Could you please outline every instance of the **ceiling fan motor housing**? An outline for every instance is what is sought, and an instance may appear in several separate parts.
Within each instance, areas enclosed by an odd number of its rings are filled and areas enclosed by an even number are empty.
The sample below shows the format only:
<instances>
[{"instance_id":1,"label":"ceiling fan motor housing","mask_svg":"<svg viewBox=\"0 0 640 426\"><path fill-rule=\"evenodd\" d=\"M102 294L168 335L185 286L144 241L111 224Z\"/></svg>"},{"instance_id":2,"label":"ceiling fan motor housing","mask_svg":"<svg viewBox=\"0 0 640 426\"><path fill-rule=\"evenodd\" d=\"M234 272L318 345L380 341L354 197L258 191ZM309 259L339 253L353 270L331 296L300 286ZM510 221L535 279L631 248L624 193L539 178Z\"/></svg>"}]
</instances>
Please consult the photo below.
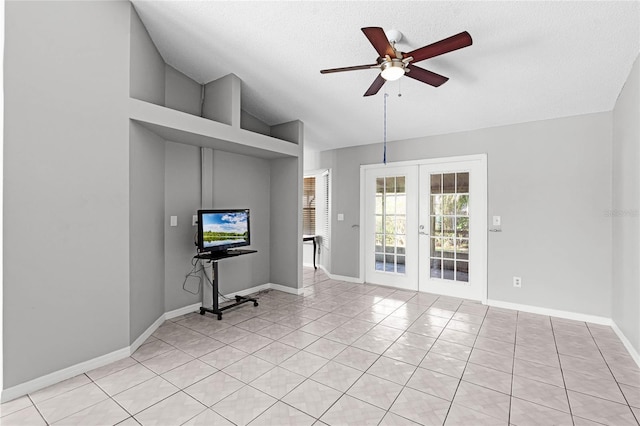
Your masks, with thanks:
<instances>
[{"instance_id":1,"label":"ceiling fan motor housing","mask_svg":"<svg viewBox=\"0 0 640 426\"><path fill-rule=\"evenodd\" d=\"M402 40L403 36L401 32L397 30L393 29L385 32L385 34L387 38L391 44L399 43Z\"/></svg>"}]
</instances>

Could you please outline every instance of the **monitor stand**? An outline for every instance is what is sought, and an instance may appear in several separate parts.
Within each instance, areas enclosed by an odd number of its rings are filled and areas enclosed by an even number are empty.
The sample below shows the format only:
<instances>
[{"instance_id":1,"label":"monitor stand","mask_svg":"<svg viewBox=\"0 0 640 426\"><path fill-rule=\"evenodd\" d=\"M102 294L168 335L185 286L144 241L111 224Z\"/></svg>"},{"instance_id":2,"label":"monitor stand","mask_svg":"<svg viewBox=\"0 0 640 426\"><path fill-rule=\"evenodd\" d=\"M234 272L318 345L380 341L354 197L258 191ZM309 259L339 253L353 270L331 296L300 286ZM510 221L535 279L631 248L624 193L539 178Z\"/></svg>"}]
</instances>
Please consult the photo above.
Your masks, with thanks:
<instances>
[{"instance_id":1,"label":"monitor stand","mask_svg":"<svg viewBox=\"0 0 640 426\"><path fill-rule=\"evenodd\" d=\"M203 315L207 312L217 315L217 319L221 321L223 311L249 302L253 302L254 306L258 306L258 301L253 298L249 298L237 295L235 297L236 302L232 304L223 307L219 307L218 297L219 293L218 268L218 261L224 259L258 252L255 250L226 250L226 251L207 253L202 253L195 256L196 259L208 260L211 262L213 273L213 297L212 295L213 304L211 309L204 307L200 307L200 314Z\"/></svg>"}]
</instances>

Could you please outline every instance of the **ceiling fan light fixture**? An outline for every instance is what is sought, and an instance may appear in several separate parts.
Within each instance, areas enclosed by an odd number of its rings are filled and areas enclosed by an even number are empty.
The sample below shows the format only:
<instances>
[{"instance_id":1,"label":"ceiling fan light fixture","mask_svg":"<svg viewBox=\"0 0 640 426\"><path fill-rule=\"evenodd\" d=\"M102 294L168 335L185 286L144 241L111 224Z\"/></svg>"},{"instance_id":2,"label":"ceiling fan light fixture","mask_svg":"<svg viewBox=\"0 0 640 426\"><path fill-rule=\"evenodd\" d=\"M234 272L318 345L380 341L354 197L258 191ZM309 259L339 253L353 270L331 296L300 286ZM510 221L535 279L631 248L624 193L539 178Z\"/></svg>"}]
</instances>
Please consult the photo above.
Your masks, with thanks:
<instances>
[{"instance_id":1,"label":"ceiling fan light fixture","mask_svg":"<svg viewBox=\"0 0 640 426\"><path fill-rule=\"evenodd\" d=\"M381 27L363 27L362 31L378 54L376 63L369 65L362 65L320 70L322 74L346 71L369 69L378 69L380 72L364 94L365 97L375 95L384 85L388 81L398 80L405 74L412 79L416 80L437 88L446 82L448 78L415 65L415 63L456 50L472 45L473 41L469 33L465 31L409 52L403 52L396 49L396 43L401 40L402 36L398 31L392 31L385 33Z\"/></svg>"},{"instance_id":2,"label":"ceiling fan light fixture","mask_svg":"<svg viewBox=\"0 0 640 426\"><path fill-rule=\"evenodd\" d=\"M393 81L397 80L402 77L405 73L405 65L402 61L397 59L394 59L390 61L384 61L381 65L382 70L381 75L385 80L389 81Z\"/></svg>"}]
</instances>

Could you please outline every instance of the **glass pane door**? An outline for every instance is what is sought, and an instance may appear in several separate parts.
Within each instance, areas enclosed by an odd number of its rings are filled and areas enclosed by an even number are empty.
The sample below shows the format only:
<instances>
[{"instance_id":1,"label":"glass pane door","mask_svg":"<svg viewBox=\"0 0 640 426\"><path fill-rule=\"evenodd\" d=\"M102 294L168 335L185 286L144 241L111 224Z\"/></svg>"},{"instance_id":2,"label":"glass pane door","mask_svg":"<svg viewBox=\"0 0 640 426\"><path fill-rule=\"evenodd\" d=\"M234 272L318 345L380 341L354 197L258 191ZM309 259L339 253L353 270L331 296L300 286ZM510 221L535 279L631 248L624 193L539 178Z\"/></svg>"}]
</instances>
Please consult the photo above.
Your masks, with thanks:
<instances>
[{"instance_id":1,"label":"glass pane door","mask_svg":"<svg viewBox=\"0 0 640 426\"><path fill-rule=\"evenodd\" d=\"M367 168L363 175L365 196L364 213L365 244L364 249L364 274L366 282L407 289L418 290L418 237L416 232L418 219L418 166L388 166L381 167Z\"/></svg>"},{"instance_id":2,"label":"glass pane door","mask_svg":"<svg viewBox=\"0 0 640 426\"><path fill-rule=\"evenodd\" d=\"M469 282L469 173L464 171L459 173L436 173L430 174L430 216L430 248L429 252L430 278L465 282Z\"/></svg>"},{"instance_id":3,"label":"glass pane door","mask_svg":"<svg viewBox=\"0 0 640 426\"><path fill-rule=\"evenodd\" d=\"M420 252L419 271L419 290L428 292L483 301L486 297L486 205L486 162L479 160L443 162L420 165L419 248Z\"/></svg>"},{"instance_id":4,"label":"glass pane door","mask_svg":"<svg viewBox=\"0 0 640 426\"><path fill-rule=\"evenodd\" d=\"M375 267L376 271L401 274L406 274L406 216L407 212L405 176L376 177L376 214L375 219L376 223L375 240Z\"/></svg>"}]
</instances>

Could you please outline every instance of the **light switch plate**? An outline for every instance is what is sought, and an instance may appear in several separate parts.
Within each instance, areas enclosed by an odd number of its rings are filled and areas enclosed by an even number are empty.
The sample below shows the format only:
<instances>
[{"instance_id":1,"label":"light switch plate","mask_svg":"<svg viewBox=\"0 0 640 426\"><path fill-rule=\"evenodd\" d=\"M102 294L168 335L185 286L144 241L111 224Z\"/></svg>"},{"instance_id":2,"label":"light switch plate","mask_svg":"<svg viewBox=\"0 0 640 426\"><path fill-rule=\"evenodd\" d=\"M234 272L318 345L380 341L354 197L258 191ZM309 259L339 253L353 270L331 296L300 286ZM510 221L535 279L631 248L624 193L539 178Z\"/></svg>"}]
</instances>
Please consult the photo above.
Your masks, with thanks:
<instances>
[{"instance_id":1,"label":"light switch plate","mask_svg":"<svg viewBox=\"0 0 640 426\"><path fill-rule=\"evenodd\" d=\"M170 216L170 226L175 227L177 226L177 216Z\"/></svg>"},{"instance_id":2,"label":"light switch plate","mask_svg":"<svg viewBox=\"0 0 640 426\"><path fill-rule=\"evenodd\" d=\"M192 218L192 226L197 226L197 220L198 216L197 215L193 215Z\"/></svg>"},{"instance_id":3,"label":"light switch plate","mask_svg":"<svg viewBox=\"0 0 640 426\"><path fill-rule=\"evenodd\" d=\"M337 220L340 221L344 221L344 214L338 214L337 216Z\"/></svg>"}]
</instances>

